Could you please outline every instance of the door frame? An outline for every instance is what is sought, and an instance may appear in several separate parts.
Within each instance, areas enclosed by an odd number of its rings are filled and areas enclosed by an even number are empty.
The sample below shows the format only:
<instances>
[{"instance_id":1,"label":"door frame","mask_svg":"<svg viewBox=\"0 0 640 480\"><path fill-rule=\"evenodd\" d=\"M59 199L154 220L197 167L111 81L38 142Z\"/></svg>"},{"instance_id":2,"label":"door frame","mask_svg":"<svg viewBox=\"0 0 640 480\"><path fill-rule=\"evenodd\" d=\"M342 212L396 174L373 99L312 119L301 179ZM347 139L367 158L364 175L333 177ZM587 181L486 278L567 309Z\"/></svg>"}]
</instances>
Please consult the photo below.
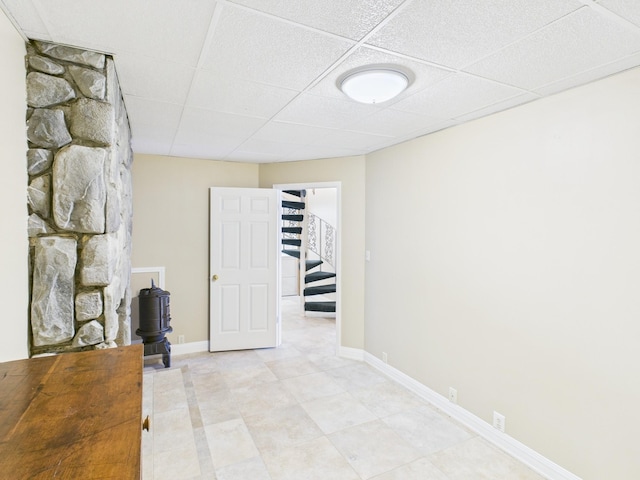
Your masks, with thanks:
<instances>
[{"instance_id":1,"label":"door frame","mask_svg":"<svg viewBox=\"0 0 640 480\"><path fill-rule=\"evenodd\" d=\"M336 349L336 356L339 352L341 347L342 301L342 260L341 255L342 217L341 192L342 182L337 181L331 182L303 182L293 183L273 184L272 188L279 190L281 192L284 190L307 190L317 188L336 188L336 213L337 223L336 228L339 233L336 237L336 245L335 249L336 257ZM300 297L304 297L301 291Z\"/></svg>"}]
</instances>

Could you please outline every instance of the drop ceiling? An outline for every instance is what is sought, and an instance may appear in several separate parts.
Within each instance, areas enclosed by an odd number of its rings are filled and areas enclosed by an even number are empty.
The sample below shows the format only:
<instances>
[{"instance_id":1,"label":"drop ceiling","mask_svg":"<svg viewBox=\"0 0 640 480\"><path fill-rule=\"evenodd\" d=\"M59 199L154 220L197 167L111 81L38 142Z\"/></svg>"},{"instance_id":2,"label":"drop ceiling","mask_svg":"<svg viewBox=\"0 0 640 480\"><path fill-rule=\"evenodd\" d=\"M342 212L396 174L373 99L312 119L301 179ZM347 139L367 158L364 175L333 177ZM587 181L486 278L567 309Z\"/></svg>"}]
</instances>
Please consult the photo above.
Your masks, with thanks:
<instances>
[{"instance_id":1,"label":"drop ceiling","mask_svg":"<svg viewBox=\"0 0 640 480\"><path fill-rule=\"evenodd\" d=\"M301 0L0 0L0 5L24 36L113 54L132 128L134 152L246 162L277 162L364 154L512 107L640 65L640 0ZM415 79L401 96L383 104L369 105L352 102L338 88L335 81L347 70L369 64L395 64L411 71Z\"/></svg>"}]
</instances>

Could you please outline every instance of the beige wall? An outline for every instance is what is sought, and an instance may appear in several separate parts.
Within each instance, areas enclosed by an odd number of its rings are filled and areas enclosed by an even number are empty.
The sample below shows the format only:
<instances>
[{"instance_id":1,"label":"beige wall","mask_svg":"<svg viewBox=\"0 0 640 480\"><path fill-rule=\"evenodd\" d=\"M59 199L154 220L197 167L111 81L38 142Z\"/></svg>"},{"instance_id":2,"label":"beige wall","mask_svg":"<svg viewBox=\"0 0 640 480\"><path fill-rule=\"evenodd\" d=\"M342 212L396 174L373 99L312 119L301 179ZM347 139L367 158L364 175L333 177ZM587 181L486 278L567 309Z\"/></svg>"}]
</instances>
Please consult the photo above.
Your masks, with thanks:
<instances>
[{"instance_id":1,"label":"beige wall","mask_svg":"<svg viewBox=\"0 0 640 480\"><path fill-rule=\"evenodd\" d=\"M0 205L2 205L2 233L0 237L0 251L2 256L0 272L0 303L2 307L2 335L0 339L0 362L28 357L28 281L27 277L28 255L26 190L27 181L26 162L27 141L24 121L26 109L26 95L24 57L26 53L25 43L2 11L0 11L0 62L2 69L0 76L0 154L3 170L0 176Z\"/></svg>"},{"instance_id":2,"label":"beige wall","mask_svg":"<svg viewBox=\"0 0 640 480\"><path fill-rule=\"evenodd\" d=\"M450 385L457 389L459 404L490 423L494 409L506 416L507 433L586 480L640 478L638 440L640 389L640 68L527 105L372 154L367 157L366 190L366 240L372 258L366 271L365 350L379 357L387 351L390 364L446 396Z\"/></svg>"},{"instance_id":3,"label":"beige wall","mask_svg":"<svg viewBox=\"0 0 640 480\"><path fill-rule=\"evenodd\" d=\"M133 200L134 208L132 264L133 268L164 266L166 270L166 288L171 294L171 312L173 333L168 336L172 344L178 344L178 335L184 335L186 343L208 340L209 244L209 188L214 186L227 187L258 187L258 165L149 155L135 154L133 166Z\"/></svg>"},{"instance_id":4,"label":"beige wall","mask_svg":"<svg viewBox=\"0 0 640 480\"><path fill-rule=\"evenodd\" d=\"M268 164L260 164L260 187L269 188L276 184L299 184L319 182L341 182L341 214L342 228L340 232L340 239L342 256L341 279L341 346L359 348L364 348L364 231L365 185L364 179L365 167L365 157L349 157L345 158Z\"/></svg>"}]
</instances>

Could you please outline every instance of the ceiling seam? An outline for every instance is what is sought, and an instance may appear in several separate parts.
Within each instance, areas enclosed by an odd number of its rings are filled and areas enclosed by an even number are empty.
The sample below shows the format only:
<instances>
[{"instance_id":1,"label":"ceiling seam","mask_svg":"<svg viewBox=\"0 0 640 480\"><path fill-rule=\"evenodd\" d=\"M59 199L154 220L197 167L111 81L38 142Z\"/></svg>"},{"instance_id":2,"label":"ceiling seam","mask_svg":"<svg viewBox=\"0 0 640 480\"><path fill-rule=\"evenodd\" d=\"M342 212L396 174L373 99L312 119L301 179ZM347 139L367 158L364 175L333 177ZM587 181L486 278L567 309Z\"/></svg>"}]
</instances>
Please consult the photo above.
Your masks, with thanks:
<instances>
[{"instance_id":1,"label":"ceiling seam","mask_svg":"<svg viewBox=\"0 0 640 480\"><path fill-rule=\"evenodd\" d=\"M171 141L171 146L169 150L170 155L174 151L176 139L180 131L184 116L185 111L189 102L192 92L194 84L198 76L211 45L215 31L226 2L222 1L218 1L215 6L209 24L203 45L200 51L199 57L186 94L185 101L182 107L177 127Z\"/></svg>"}]
</instances>

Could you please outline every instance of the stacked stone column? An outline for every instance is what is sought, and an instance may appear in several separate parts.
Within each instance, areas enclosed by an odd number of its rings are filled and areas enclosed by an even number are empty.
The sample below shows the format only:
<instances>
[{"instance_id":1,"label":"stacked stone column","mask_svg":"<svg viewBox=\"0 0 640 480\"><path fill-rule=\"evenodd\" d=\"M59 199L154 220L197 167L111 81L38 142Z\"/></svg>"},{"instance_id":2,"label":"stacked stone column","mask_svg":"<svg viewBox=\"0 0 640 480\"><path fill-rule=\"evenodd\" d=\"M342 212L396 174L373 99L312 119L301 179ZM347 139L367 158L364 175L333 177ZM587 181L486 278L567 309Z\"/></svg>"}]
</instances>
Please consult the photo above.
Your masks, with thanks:
<instances>
[{"instance_id":1,"label":"stacked stone column","mask_svg":"<svg viewBox=\"0 0 640 480\"><path fill-rule=\"evenodd\" d=\"M33 42L27 46L27 135L29 146L27 158L29 219L31 297L30 302L31 354L37 354L111 347L130 344L130 269L132 211L130 130L112 58L98 53L42 42Z\"/></svg>"}]
</instances>

